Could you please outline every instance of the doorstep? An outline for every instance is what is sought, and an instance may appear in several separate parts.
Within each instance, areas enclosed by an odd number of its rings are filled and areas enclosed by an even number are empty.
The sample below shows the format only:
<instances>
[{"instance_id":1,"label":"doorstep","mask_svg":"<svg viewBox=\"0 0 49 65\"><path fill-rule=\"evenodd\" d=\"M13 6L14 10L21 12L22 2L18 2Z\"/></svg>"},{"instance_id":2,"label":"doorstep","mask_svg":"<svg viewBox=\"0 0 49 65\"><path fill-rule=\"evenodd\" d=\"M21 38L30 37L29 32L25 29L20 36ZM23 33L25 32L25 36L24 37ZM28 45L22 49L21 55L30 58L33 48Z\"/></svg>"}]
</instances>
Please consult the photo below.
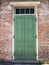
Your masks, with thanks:
<instances>
[{"instance_id":1,"label":"doorstep","mask_svg":"<svg viewBox=\"0 0 49 65\"><path fill-rule=\"evenodd\" d=\"M13 60L10 62L15 63L39 63L39 61L35 60Z\"/></svg>"}]
</instances>

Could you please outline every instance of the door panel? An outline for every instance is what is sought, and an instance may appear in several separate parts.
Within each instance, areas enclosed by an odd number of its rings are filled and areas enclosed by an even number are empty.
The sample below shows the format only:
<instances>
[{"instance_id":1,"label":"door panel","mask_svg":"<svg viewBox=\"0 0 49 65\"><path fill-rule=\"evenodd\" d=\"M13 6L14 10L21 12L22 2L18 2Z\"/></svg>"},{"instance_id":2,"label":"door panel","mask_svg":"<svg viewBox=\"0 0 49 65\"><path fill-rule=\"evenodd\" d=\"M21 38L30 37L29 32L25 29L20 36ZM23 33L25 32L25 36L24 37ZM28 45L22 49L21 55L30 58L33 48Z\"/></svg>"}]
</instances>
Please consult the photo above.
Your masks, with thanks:
<instances>
[{"instance_id":1,"label":"door panel","mask_svg":"<svg viewBox=\"0 0 49 65\"><path fill-rule=\"evenodd\" d=\"M33 55L37 54L36 53L36 49L35 51L36 47L36 42L34 41L36 41L35 37L36 33L35 35L36 30L35 26L36 27L35 17L33 16L26 16L26 20L25 23L26 21L25 34L25 52L26 56L24 57L27 59L35 59L37 57Z\"/></svg>"},{"instance_id":2,"label":"door panel","mask_svg":"<svg viewBox=\"0 0 49 65\"><path fill-rule=\"evenodd\" d=\"M15 16L14 29L15 38L14 41L14 58L17 59L24 59L24 17L19 16Z\"/></svg>"},{"instance_id":3,"label":"door panel","mask_svg":"<svg viewBox=\"0 0 49 65\"><path fill-rule=\"evenodd\" d=\"M33 60L36 59L36 16L34 15L25 15L21 16L15 16L14 19L15 17L14 21L15 19L14 24L14 32L15 36L14 43L14 58L16 59L20 59L18 60L23 59L31 60L29 59Z\"/></svg>"}]
</instances>

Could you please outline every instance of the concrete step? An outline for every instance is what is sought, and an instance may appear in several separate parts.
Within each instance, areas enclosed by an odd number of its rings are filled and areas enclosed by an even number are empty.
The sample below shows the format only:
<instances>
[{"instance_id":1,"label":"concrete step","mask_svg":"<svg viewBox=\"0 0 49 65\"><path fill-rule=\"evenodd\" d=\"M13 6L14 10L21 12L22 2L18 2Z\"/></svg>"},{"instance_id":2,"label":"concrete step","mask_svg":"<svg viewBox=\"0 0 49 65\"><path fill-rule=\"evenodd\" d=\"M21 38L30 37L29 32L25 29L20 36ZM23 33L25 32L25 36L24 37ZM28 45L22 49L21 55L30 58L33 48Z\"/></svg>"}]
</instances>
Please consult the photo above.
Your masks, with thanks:
<instances>
[{"instance_id":1,"label":"concrete step","mask_svg":"<svg viewBox=\"0 0 49 65\"><path fill-rule=\"evenodd\" d=\"M32 61L34 60L14 60L12 61L4 61L0 62L0 65L42 65L38 63L40 62L36 60Z\"/></svg>"}]
</instances>

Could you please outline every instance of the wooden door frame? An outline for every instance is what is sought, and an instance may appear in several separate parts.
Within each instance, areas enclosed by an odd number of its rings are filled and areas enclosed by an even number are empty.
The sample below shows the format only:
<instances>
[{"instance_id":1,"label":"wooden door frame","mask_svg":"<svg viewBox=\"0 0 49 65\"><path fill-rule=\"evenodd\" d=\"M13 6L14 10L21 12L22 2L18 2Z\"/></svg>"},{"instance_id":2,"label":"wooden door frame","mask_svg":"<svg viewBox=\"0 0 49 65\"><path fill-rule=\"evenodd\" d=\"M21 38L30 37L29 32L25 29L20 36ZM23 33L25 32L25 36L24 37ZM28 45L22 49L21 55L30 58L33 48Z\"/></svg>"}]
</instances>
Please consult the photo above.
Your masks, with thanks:
<instances>
[{"instance_id":1,"label":"wooden door frame","mask_svg":"<svg viewBox=\"0 0 49 65\"><path fill-rule=\"evenodd\" d=\"M35 7L35 15L36 15L36 35L37 35L37 38L36 38L36 53L37 53L37 57L36 57L37 58L36 60L38 60L38 14L37 14L38 8L37 8L37 5L39 5L40 4L40 1L37 1L37 2L21 2L21 3L20 2L10 2L10 5L13 5L13 17L12 18L13 18L13 20L12 20L13 22L12 23L13 23L13 28L12 28L12 39L13 41L12 41L12 55L13 55L13 60L14 60L14 9L15 9L15 7L22 7L23 6L24 7L26 5L28 7L29 5L30 7ZM24 3L24 4L23 4ZM26 4L27 4L27 5Z\"/></svg>"}]
</instances>

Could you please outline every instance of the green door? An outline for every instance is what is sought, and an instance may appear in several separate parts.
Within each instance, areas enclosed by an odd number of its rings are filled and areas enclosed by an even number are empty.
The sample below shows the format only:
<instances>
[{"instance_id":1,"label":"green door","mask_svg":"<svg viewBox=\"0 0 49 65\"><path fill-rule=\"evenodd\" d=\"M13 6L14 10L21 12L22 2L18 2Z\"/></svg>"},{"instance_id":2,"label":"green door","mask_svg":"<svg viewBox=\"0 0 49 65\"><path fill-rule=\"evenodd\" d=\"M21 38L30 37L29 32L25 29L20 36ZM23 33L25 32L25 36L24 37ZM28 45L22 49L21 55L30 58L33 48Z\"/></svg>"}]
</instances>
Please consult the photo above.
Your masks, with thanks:
<instances>
[{"instance_id":1,"label":"green door","mask_svg":"<svg viewBox=\"0 0 49 65\"><path fill-rule=\"evenodd\" d=\"M14 41L14 59L19 60L23 60L21 59L28 60L36 60L36 16L34 15L21 15L19 16L14 16L14 32L15 36Z\"/></svg>"}]
</instances>

